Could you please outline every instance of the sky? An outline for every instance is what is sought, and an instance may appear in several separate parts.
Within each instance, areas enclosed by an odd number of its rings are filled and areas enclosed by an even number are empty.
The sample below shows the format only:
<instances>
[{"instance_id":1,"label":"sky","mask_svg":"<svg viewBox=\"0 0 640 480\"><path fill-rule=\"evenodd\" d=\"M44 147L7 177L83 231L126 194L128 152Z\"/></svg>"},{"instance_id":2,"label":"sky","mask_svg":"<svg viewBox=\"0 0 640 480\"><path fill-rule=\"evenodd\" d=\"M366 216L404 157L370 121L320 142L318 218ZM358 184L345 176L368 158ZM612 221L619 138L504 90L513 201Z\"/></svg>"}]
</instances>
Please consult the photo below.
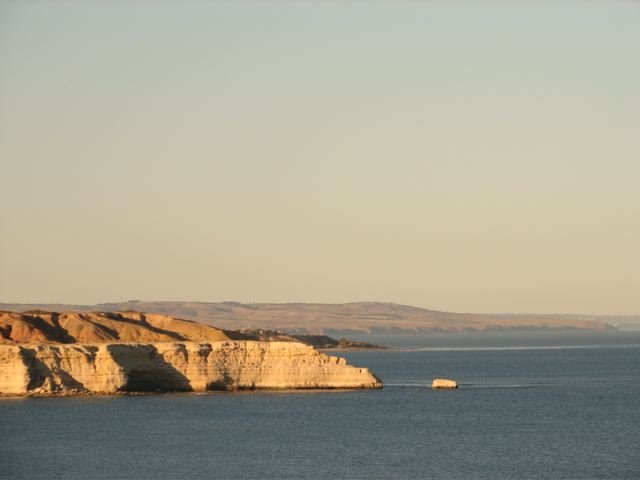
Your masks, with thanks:
<instances>
[{"instance_id":1,"label":"sky","mask_svg":"<svg viewBox=\"0 0 640 480\"><path fill-rule=\"evenodd\" d=\"M176 2L25 1L0 3L0 302L81 303L140 300L279 302L391 301L447 311L621 314L640 314L640 2L532 1Z\"/></svg>"}]
</instances>

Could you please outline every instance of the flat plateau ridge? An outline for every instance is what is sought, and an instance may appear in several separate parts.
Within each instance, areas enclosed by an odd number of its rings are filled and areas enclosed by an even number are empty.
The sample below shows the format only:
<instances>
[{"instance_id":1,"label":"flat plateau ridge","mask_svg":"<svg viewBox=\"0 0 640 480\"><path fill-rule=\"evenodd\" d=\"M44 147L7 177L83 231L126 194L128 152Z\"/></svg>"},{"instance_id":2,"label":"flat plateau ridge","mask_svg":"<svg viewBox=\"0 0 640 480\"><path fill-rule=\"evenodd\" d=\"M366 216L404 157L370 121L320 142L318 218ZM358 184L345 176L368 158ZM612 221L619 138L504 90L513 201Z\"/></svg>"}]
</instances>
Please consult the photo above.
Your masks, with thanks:
<instances>
[{"instance_id":1,"label":"flat plateau ridge","mask_svg":"<svg viewBox=\"0 0 640 480\"><path fill-rule=\"evenodd\" d=\"M25 313L1 312L0 317L0 395L58 395L111 394L131 392L236 390L243 389L301 389L382 388L380 381L369 370L348 365L344 359L323 354L311 347L297 342L266 342L241 339L241 334L162 315L147 315L136 312L122 313L65 313L39 312Z\"/></svg>"},{"instance_id":2,"label":"flat plateau ridge","mask_svg":"<svg viewBox=\"0 0 640 480\"><path fill-rule=\"evenodd\" d=\"M478 331L500 329L579 329L602 330L614 328L605 317L577 315L481 314L444 312L393 303L363 302L336 304L289 303L285 304L265 303L248 304L233 302L208 303L204 302L149 302L132 301L127 302L92 305L19 304L0 304L0 308L20 312L36 309L84 312L100 310L119 311L133 310L151 312L192 320L226 329L280 329L292 334L318 334L337 335L352 333L434 332L441 331L447 332Z\"/></svg>"}]
</instances>

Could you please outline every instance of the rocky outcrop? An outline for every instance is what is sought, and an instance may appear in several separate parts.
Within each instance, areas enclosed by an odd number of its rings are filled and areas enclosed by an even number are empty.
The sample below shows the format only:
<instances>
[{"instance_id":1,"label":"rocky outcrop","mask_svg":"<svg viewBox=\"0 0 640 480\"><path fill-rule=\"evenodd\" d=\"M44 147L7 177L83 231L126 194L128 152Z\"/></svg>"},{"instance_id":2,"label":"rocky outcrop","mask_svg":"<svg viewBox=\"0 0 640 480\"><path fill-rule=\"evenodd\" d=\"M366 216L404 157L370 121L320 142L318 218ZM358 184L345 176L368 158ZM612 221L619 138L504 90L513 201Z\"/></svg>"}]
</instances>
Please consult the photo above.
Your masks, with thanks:
<instances>
[{"instance_id":1,"label":"rocky outcrop","mask_svg":"<svg viewBox=\"0 0 640 480\"><path fill-rule=\"evenodd\" d=\"M432 388L435 389L457 389L458 385L456 381L448 379L447 379L438 378L433 380L432 384Z\"/></svg>"},{"instance_id":2,"label":"rocky outcrop","mask_svg":"<svg viewBox=\"0 0 640 480\"><path fill-rule=\"evenodd\" d=\"M349 366L343 358L327 356L304 344L285 342L222 341L218 342L169 342L149 344L123 343L39 345L0 345L0 393L11 395L45 394L78 394L89 393L110 394L124 392L235 390L240 389L277 389L382 388L380 381L366 369Z\"/></svg>"}]
</instances>

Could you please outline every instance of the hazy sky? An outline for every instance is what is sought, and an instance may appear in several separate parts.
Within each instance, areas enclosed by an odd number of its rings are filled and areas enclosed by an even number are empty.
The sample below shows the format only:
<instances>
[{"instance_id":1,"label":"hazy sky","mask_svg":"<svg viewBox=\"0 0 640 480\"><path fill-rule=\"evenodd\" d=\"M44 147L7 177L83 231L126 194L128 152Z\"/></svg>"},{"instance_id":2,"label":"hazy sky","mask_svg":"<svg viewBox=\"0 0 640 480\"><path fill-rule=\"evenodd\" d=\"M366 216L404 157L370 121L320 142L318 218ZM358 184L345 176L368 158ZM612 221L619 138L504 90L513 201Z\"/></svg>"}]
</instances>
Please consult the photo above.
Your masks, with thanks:
<instances>
[{"instance_id":1,"label":"hazy sky","mask_svg":"<svg viewBox=\"0 0 640 480\"><path fill-rule=\"evenodd\" d=\"M207 2L167 2L2 2L0 11L0 302L92 302L127 300L350 301L367 300L393 301L452 311L515 312L640 313L640 3L616 1L443 2Z\"/></svg>"}]
</instances>

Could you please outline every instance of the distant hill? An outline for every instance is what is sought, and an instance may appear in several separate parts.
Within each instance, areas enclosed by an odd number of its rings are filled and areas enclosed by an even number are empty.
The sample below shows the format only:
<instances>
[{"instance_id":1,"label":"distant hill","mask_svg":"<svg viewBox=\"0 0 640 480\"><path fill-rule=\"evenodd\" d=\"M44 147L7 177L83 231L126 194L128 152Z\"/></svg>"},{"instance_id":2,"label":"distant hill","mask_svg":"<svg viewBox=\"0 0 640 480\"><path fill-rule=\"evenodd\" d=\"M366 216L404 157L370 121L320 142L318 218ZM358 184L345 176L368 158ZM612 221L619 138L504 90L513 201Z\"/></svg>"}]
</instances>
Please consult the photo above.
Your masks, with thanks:
<instances>
[{"instance_id":1,"label":"distant hill","mask_svg":"<svg viewBox=\"0 0 640 480\"><path fill-rule=\"evenodd\" d=\"M230 330L253 329L279 330L292 334L312 334L345 335L351 333L444 332L480 331L500 329L580 329L599 330L616 329L606 318L636 318L632 317L609 317L578 315L496 314L451 313L392 303L362 302L339 304L290 303L284 304L267 303L249 304L233 302L208 303L204 302L153 302L132 301L126 302L89 305L35 304L0 304L0 309L21 312L36 309L61 312L68 311L82 312L101 311L123 312L130 311L146 312L192 320Z\"/></svg>"}]
</instances>

